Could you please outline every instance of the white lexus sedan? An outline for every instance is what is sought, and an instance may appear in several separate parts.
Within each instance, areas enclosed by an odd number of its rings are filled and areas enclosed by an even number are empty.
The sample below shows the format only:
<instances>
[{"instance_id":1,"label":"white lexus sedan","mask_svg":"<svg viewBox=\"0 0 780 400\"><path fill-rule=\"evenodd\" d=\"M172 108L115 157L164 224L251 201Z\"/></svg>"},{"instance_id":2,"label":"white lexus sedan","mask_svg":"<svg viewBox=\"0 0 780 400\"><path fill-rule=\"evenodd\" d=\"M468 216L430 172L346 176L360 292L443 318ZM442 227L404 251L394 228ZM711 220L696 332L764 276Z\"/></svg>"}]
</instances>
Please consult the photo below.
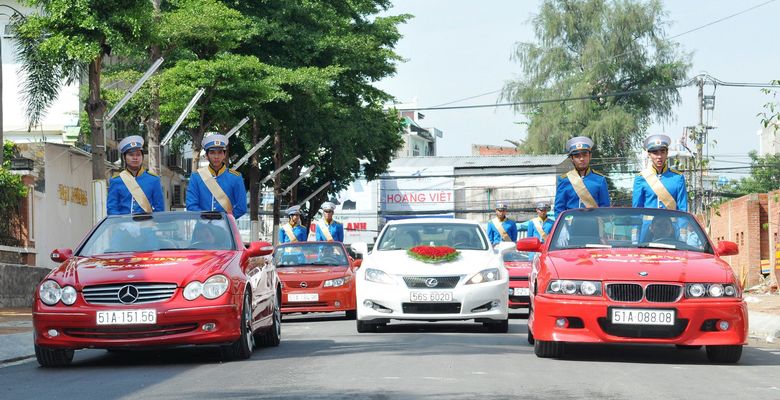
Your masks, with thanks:
<instances>
[{"instance_id":1,"label":"white lexus sedan","mask_svg":"<svg viewBox=\"0 0 780 400\"><path fill-rule=\"evenodd\" d=\"M356 274L357 329L360 333L376 331L377 327L385 325L391 320L430 321L473 320L486 326L490 332L503 333L508 332L508 273L503 264L502 254L514 250L514 243L506 242L494 247L488 242L486 234L478 223L457 219L418 218L389 222L380 233L373 251L368 253L366 243L354 243L352 249L365 258Z\"/></svg>"}]
</instances>

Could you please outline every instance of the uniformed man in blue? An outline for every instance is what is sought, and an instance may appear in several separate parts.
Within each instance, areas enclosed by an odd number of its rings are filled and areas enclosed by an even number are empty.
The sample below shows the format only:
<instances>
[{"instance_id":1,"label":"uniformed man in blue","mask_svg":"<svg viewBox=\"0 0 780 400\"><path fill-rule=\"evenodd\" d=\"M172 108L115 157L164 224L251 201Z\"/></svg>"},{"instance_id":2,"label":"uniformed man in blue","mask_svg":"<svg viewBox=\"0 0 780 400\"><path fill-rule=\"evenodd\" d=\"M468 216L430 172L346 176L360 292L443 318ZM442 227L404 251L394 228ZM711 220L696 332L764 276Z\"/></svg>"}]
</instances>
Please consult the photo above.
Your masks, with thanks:
<instances>
[{"instance_id":1,"label":"uniformed man in blue","mask_svg":"<svg viewBox=\"0 0 780 400\"><path fill-rule=\"evenodd\" d=\"M212 134L202 139L202 146L206 153L209 165L199 169L191 175L186 198L186 210L191 211L225 211L232 214L237 219L246 213L247 207L246 191L243 179L240 173L227 167L226 162L226 148L228 144L227 136L220 134Z\"/></svg>"},{"instance_id":2,"label":"uniformed man in blue","mask_svg":"<svg viewBox=\"0 0 780 400\"><path fill-rule=\"evenodd\" d=\"M308 233L308 229L300 224L301 211L299 206L291 206L286 211L289 221L281 226L279 232L279 243L296 242L303 242L307 241Z\"/></svg>"},{"instance_id":3,"label":"uniformed man in blue","mask_svg":"<svg viewBox=\"0 0 780 400\"><path fill-rule=\"evenodd\" d=\"M324 215L324 218L315 224L316 228L315 241L344 242L344 232L343 225L333 219L336 206L331 202L324 202L321 207Z\"/></svg>"},{"instance_id":4,"label":"uniformed man in blue","mask_svg":"<svg viewBox=\"0 0 780 400\"><path fill-rule=\"evenodd\" d=\"M590 138L581 136L570 139L565 145L574 169L558 177L557 181L554 205L554 211L556 216L567 209L584 208L609 207L610 203L606 177L602 174L590 168L591 154L594 144Z\"/></svg>"},{"instance_id":5,"label":"uniformed man in blue","mask_svg":"<svg viewBox=\"0 0 780 400\"><path fill-rule=\"evenodd\" d=\"M544 202L540 202L536 206L537 217L534 218L528 221L527 227L528 237L535 237L539 238L541 242L545 242L554 224L554 219L548 218L547 214L550 209L550 205Z\"/></svg>"},{"instance_id":6,"label":"uniformed man in blue","mask_svg":"<svg viewBox=\"0 0 780 400\"><path fill-rule=\"evenodd\" d=\"M125 168L124 170L109 180L109 185L107 201L107 215L113 215L148 213L159 211L164 211L163 193L160 178L143 168L143 155L142 148L145 140L140 136L135 135L124 138L119 144L119 148Z\"/></svg>"},{"instance_id":7,"label":"uniformed man in blue","mask_svg":"<svg viewBox=\"0 0 780 400\"><path fill-rule=\"evenodd\" d=\"M688 198L686 182L682 173L668 166L668 148L671 142L670 136L664 135L650 135L643 143L652 164L635 177L633 188L632 207L663 208L675 210L688 211Z\"/></svg>"},{"instance_id":8,"label":"uniformed man in blue","mask_svg":"<svg viewBox=\"0 0 780 400\"><path fill-rule=\"evenodd\" d=\"M508 205L505 201L499 201L496 205L494 218L487 223L487 233L489 241L494 245L504 241L509 242L516 242L518 234L516 223L515 221L506 217Z\"/></svg>"}]
</instances>

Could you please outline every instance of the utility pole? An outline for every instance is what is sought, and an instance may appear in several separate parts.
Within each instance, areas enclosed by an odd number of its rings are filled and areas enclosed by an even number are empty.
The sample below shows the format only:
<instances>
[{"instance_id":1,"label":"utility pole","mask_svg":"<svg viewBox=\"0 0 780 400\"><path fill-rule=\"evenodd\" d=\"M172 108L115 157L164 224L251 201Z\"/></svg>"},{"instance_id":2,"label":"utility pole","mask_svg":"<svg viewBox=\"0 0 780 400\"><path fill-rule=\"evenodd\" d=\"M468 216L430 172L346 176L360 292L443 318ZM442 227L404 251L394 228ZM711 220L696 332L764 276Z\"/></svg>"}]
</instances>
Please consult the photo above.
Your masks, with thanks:
<instances>
[{"instance_id":1,"label":"utility pole","mask_svg":"<svg viewBox=\"0 0 780 400\"><path fill-rule=\"evenodd\" d=\"M703 205L704 207L703 196L704 191L703 184L703 173L704 169L703 150L704 143L703 142L705 128L703 119L704 109L704 78L700 76L697 83L698 87L699 120L696 130L696 144L698 165L696 190L695 213L699 213L703 212Z\"/></svg>"}]
</instances>

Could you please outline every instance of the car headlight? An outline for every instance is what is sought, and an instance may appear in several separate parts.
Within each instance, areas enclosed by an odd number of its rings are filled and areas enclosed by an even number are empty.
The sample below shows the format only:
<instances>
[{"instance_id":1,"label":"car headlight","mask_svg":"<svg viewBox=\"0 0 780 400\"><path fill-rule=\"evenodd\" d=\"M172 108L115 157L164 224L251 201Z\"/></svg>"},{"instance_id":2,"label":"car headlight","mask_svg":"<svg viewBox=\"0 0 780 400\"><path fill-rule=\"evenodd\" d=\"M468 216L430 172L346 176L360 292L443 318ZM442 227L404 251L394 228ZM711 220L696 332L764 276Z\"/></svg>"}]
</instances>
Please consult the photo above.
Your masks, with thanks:
<instances>
[{"instance_id":1,"label":"car headlight","mask_svg":"<svg viewBox=\"0 0 780 400\"><path fill-rule=\"evenodd\" d=\"M602 285L600 281L565 280L554 280L549 283L545 293L552 294L580 295L585 296L601 296L602 292Z\"/></svg>"},{"instance_id":2,"label":"car headlight","mask_svg":"<svg viewBox=\"0 0 780 400\"><path fill-rule=\"evenodd\" d=\"M685 294L686 298L700 298L707 297L711 298L734 297L738 297L739 295L736 286L732 284L710 283L691 283L686 285L685 290Z\"/></svg>"},{"instance_id":3,"label":"car headlight","mask_svg":"<svg viewBox=\"0 0 780 400\"><path fill-rule=\"evenodd\" d=\"M215 275L206 280L207 281L203 284L202 293L203 297L210 299L215 299L217 298L226 292L229 286L229 280L226 276L222 275Z\"/></svg>"},{"instance_id":4,"label":"car headlight","mask_svg":"<svg viewBox=\"0 0 780 400\"><path fill-rule=\"evenodd\" d=\"M39 296L42 302L48 305L55 305L61 299L62 291L60 285L56 282L52 280L47 280L41 284L39 288Z\"/></svg>"},{"instance_id":5,"label":"car headlight","mask_svg":"<svg viewBox=\"0 0 780 400\"><path fill-rule=\"evenodd\" d=\"M395 283L391 276L381 270L369 268L365 272L365 279L371 282L387 284L393 284Z\"/></svg>"},{"instance_id":6,"label":"car headlight","mask_svg":"<svg viewBox=\"0 0 780 400\"><path fill-rule=\"evenodd\" d=\"M465 284L476 284L489 282L496 281L500 279L500 272L498 268L491 268L489 269L483 270L473 276L467 280Z\"/></svg>"},{"instance_id":7,"label":"car headlight","mask_svg":"<svg viewBox=\"0 0 780 400\"><path fill-rule=\"evenodd\" d=\"M339 287L344 285L348 282L349 278L350 277L341 277L343 278L338 278L325 281L323 287Z\"/></svg>"},{"instance_id":8,"label":"car headlight","mask_svg":"<svg viewBox=\"0 0 780 400\"><path fill-rule=\"evenodd\" d=\"M62 302L66 305L71 305L75 303L77 297L77 293L76 289L72 286L65 286L61 292L61 298Z\"/></svg>"}]
</instances>

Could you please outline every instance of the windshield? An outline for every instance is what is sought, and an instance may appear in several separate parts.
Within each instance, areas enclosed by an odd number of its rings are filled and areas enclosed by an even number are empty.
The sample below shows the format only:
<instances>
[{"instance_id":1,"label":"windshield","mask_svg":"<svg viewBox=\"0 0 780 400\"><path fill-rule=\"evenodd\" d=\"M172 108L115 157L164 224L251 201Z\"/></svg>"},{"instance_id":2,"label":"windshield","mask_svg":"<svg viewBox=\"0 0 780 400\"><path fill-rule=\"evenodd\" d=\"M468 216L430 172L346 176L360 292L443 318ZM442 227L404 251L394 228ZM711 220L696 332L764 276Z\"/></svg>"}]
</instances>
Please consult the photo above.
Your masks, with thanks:
<instances>
[{"instance_id":1,"label":"windshield","mask_svg":"<svg viewBox=\"0 0 780 400\"><path fill-rule=\"evenodd\" d=\"M114 216L106 218L97 228L77 254L81 256L92 256L111 253L159 251L192 249L201 250L235 250L234 240L227 220L222 214L216 213L182 212L167 212L150 214Z\"/></svg>"},{"instance_id":2,"label":"windshield","mask_svg":"<svg viewBox=\"0 0 780 400\"><path fill-rule=\"evenodd\" d=\"M460 250L488 250L487 240L478 225L459 223L432 223L421 222L419 223L399 224L388 226L379 239L376 248L381 251L388 250L407 250L413 247L422 245L433 246L448 246Z\"/></svg>"},{"instance_id":3,"label":"windshield","mask_svg":"<svg viewBox=\"0 0 780 400\"><path fill-rule=\"evenodd\" d=\"M298 243L294 244L286 244L277 248L274 254L274 259L276 267L327 266L345 266L349 264L345 250L340 244L330 243Z\"/></svg>"},{"instance_id":4,"label":"windshield","mask_svg":"<svg viewBox=\"0 0 780 400\"><path fill-rule=\"evenodd\" d=\"M550 250L578 248L649 248L691 251L713 253L710 243L695 218L688 213L663 209L625 208L600 208L571 210L562 215L563 220L558 222L550 240Z\"/></svg>"},{"instance_id":5,"label":"windshield","mask_svg":"<svg viewBox=\"0 0 780 400\"><path fill-rule=\"evenodd\" d=\"M512 251L504 254L503 257L503 262L531 262L531 253L519 251Z\"/></svg>"}]
</instances>

